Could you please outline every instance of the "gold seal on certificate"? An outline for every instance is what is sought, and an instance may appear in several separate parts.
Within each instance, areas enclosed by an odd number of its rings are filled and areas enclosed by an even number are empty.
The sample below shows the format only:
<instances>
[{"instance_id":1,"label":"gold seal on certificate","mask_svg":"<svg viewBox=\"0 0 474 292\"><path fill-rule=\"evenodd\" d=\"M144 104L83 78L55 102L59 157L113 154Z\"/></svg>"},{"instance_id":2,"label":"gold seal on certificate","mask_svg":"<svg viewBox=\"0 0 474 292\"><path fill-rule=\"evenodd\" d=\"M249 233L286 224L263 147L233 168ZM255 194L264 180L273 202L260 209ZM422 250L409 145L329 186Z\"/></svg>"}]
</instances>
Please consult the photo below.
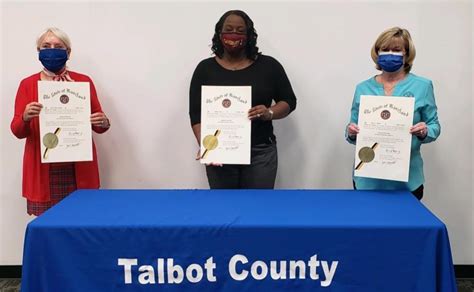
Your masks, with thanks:
<instances>
[{"instance_id":1,"label":"gold seal on certificate","mask_svg":"<svg viewBox=\"0 0 474 292\"><path fill-rule=\"evenodd\" d=\"M218 145L218 137L220 133L220 130L215 130L217 131L213 134L215 135L207 135L203 140L203 145L205 149L204 153L202 154L201 159L206 158L206 157L209 152L210 151L216 149Z\"/></svg>"},{"instance_id":2,"label":"gold seal on certificate","mask_svg":"<svg viewBox=\"0 0 474 292\"><path fill-rule=\"evenodd\" d=\"M375 144L371 147L364 147L359 150L358 154L360 161L358 165L357 165L355 169L358 170L362 167L364 163L368 163L372 161L375 157L375 149L378 145L378 143L373 143Z\"/></svg>"},{"instance_id":3,"label":"gold seal on certificate","mask_svg":"<svg viewBox=\"0 0 474 292\"><path fill-rule=\"evenodd\" d=\"M411 142L412 136L409 132L409 129L412 125L414 109L414 98L390 96L370 96L362 95L360 99L359 114L358 124L360 131L357 136L355 162L354 176L372 178L383 179L408 182L411 148Z\"/></svg>"},{"instance_id":4,"label":"gold seal on certificate","mask_svg":"<svg viewBox=\"0 0 474 292\"><path fill-rule=\"evenodd\" d=\"M43 105L43 109L40 113L39 121L40 127L40 134L42 138L42 142L40 146L42 155L40 160L44 163L57 162L88 161L92 161L92 136L90 120L91 109L90 106L90 86L88 82L70 82L38 81L38 101Z\"/></svg>"},{"instance_id":5,"label":"gold seal on certificate","mask_svg":"<svg viewBox=\"0 0 474 292\"><path fill-rule=\"evenodd\" d=\"M251 122L248 118L248 112L251 107L251 86L202 86L201 105L201 163L242 164L250 164L251 126Z\"/></svg>"},{"instance_id":6,"label":"gold seal on certificate","mask_svg":"<svg viewBox=\"0 0 474 292\"><path fill-rule=\"evenodd\" d=\"M43 143L46 148L45 152L44 150L43 158L46 159L48 158L48 153L50 150L51 149L55 148L58 144L59 138L58 140L58 136L59 134L61 129L59 128L57 128L54 133L47 133L43 138Z\"/></svg>"}]
</instances>

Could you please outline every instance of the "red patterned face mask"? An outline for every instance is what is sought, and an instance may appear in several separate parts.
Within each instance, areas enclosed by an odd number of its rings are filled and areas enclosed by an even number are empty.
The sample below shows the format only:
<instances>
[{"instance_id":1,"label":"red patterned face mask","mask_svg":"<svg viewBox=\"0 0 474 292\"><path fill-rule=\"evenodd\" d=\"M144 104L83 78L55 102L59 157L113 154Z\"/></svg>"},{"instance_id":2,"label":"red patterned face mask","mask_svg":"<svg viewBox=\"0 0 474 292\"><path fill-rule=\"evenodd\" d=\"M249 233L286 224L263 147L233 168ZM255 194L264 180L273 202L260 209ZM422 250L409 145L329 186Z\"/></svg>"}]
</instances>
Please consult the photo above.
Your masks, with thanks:
<instances>
[{"instance_id":1,"label":"red patterned face mask","mask_svg":"<svg viewBox=\"0 0 474 292\"><path fill-rule=\"evenodd\" d=\"M240 51L241 49L245 47L247 40L247 36L244 34L230 33L221 33L221 41L226 50L230 53L234 53Z\"/></svg>"}]
</instances>

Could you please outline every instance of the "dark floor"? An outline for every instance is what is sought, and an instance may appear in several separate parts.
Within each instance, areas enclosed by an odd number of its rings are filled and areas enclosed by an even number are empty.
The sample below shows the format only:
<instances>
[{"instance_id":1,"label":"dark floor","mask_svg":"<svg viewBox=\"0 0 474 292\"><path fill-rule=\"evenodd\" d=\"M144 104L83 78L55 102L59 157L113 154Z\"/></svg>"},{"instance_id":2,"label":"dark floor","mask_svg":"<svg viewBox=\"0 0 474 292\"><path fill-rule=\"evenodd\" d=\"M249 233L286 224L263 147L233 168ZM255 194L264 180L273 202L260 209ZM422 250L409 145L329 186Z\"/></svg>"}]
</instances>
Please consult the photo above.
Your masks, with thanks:
<instances>
[{"instance_id":1,"label":"dark floor","mask_svg":"<svg viewBox=\"0 0 474 292\"><path fill-rule=\"evenodd\" d=\"M458 292L474 292L474 279L459 279L457 280Z\"/></svg>"},{"instance_id":2,"label":"dark floor","mask_svg":"<svg viewBox=\"0 0 474 292\"><path fill-rule=\"evenodd\" d=\"M20 287L20 284L21 280L19 279L0 279L0 292L15 292L19 291ZM474 292L474 279L459 279L457 280L458 286L458 292Z\"/></svg>"},{"instance_id":3,"label":"dark floor","mask_svg":"<svg viewBox=\"0 0 474 292\"><path fill-rule=\"evenodd\" d=\"M15 292L20 291L20 284L21 280L19 279L0 279L0 292Z\"/></svg>"}]
</instances>

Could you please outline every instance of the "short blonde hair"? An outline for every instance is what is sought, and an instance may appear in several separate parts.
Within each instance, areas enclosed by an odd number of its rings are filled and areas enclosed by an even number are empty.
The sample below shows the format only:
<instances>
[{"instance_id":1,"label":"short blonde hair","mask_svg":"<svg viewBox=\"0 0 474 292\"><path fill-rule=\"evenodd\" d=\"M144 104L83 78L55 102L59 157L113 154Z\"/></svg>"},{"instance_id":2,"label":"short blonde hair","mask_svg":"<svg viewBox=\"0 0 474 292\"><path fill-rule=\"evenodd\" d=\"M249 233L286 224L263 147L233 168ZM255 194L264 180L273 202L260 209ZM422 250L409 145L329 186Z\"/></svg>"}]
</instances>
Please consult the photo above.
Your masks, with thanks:
<instances>
[{"instance_id":1,"label":"short blonde hair","mask_svg":"<svg viewBox=\"0 0 474 292\"><path fill-rule=\"evenodd\" d=\"M377 70L381 70L380 66L377 64L379 51L382 48L389 46L392 41L398 39L402 41L405 50L404 69L405 73L409 73L412 68L416 53L415 47L410 34L408 30L398 27L394 27L389 29L388 29L381 33L375 42L371 50L371 56L376 65Z\"/></svg>"},{"instance_id":2,"label":"short blonde hair","mask_svg":"<svg viewBox=\"0 0 474 292\"><path fill-rule=\"evenodd\" d=\"M68 52L71 52L71 43L70 39L66 33L58 28L54 27L49 27L39 35L36 42L37 48L38 51L42 42L48 33L52 33L64 43L66 47Z\"/></svg>"}]
</instances>

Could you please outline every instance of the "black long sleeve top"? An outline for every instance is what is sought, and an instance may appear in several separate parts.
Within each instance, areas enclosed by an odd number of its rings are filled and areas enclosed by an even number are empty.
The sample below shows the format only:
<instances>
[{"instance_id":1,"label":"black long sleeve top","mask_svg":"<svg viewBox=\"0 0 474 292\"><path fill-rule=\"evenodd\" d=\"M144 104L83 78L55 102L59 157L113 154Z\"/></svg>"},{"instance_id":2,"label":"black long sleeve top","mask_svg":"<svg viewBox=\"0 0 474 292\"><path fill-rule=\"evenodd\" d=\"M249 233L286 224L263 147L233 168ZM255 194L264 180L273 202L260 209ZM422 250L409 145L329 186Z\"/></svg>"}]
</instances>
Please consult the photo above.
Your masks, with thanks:
<instances>
[{"instance_id":1,"label":"black long sleeve top","mask_svg":"<svg viewBox=\"0 0 474 292\"><path fill-rule=\"evenodd\" d=\"M201 122L201 86L205 85L212 86L251 86L252 90L252 107L258 105L264 105L269 108L274 100L275 102L284 101L290 106L290 112L296 108L296 97L283 67L277 60L269 56L259 55L256 61L249 66L243 69L234 71L226 69L217 62L214 57L206 59L200 62L195 70L191 81L189 101L189 113L192 126ZM251 145L266 144L271 143L275 140L272 123L271 121L253 120L251 128Z\"/></svg>"}]
</instances>

